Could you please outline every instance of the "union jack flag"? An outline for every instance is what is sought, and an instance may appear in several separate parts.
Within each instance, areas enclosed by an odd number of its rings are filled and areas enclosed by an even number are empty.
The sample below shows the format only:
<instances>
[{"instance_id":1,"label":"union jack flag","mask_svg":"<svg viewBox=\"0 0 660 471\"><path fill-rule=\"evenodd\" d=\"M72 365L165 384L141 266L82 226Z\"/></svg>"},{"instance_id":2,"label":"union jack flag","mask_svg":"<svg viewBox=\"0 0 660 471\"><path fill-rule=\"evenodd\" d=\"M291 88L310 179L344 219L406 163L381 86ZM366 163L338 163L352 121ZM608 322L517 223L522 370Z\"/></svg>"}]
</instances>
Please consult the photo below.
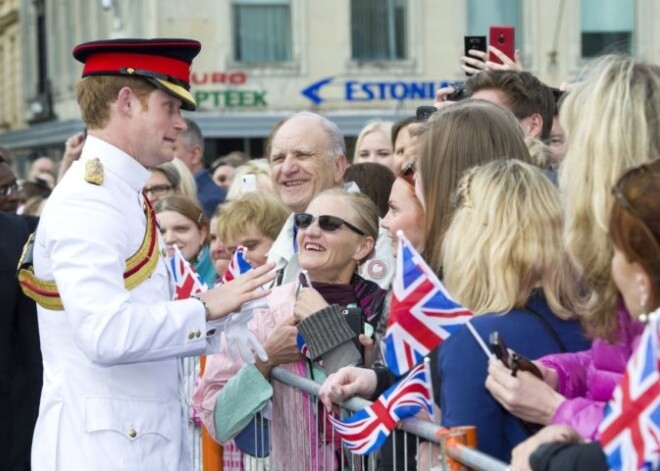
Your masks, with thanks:
<instances>
[{"instance_id":1,"label":"union jack flag","mask_svg":"<svg viewBox=\"0 0 660 471\"><path fill-rule=\"evenodd\" d=\"M396 269L393 284L393 293L385 340L385 359L390 370L397 376L401 376L421 360L431 351L458 329L472 316L471 312L452 299L439 279L401 232L398 233L399 243Z\"/></svg>"},{"instance_id":2,"label":"union jack flag","mask_svg":"<svg viewBox=\"0 0 660 471\"><path fill-rule=\"evenodd\" d=\"M384 392L373 404L342 420L329 415L329 420L347 448L356 454L365 455L378 450L383 444L392 430L399 421L417 414L421 410L425 410L432 418L433 414L433 401L430 389L430 376L427 370L426 364L422 363L416 367L404 378Z\"/></svg>"},{"instance_id":3,"label":"union jack flag","mask_svg":"<svg viewBox=\"0 0 660 471\"><path fill-rule=\"evenodd\" d=\"M170 257L168 265L171 275L175 284L175 300L186 299L194 295L207 291L208 287L202 280L188 261L183 256L178 247L174 246L174 254Z\"/></svg>"},{"instance_id":4,"label":"union jack flag","mask_svg":"<svg viewBox=\"0 0 660 471\"><path fill-rule=\"evenodd\" d=\"M247 250L244 246L239 246L236 250L232 259L222 279L221 283L225 283L231 281L241 275L251 270L252 268L245 258L245 253Z\"/></svg>"},{"instance_id":5,"label":"union jack flag","mask_svg":"<svg viewBox=\"0 0 660 471\"><path fill-rule=\"evenodd\" d=\"M599 427L600 441L607 458L608 464L612 470L656 469L660 463L660 405L659 342L659 318L653 315L643 334L639 345L628 363L624 377L615 390L613 397L606 407L604 418Z\"/></svg>"}]
</instances>

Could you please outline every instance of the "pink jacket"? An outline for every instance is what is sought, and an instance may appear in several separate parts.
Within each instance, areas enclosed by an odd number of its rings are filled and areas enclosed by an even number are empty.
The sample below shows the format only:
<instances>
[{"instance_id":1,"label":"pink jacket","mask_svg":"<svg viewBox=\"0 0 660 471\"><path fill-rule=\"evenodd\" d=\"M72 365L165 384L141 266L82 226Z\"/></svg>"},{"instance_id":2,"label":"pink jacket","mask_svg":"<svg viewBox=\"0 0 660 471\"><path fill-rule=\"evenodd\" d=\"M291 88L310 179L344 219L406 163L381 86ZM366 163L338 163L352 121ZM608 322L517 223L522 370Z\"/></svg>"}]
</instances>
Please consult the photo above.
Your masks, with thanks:
<instances>
[{"instance_id":1,"label":"pink jacket","mask_svg":"<svg viewBox=\"0 0 660 471\"><path fill-rule=\"evenodd\" d=\"M215 437L214 411L217 397L224 386L246 363L237 355L235 359L230 355L223 332L221 335L220 348L217 354L207 356L205 371L193 394L193 406L202 419L211 436ZM288 284L277 288L270 294L267 301L269 309L256 310L254 316L248 325L250 329L256 336L262 344L266 341L276 326L292 316L295 297L295 284Z\"/></svg>"},{"instance_id":2,"label":"pink jacket","mask_svg":"<svg viewBox=\"0 0 660 471\"><path fill-rule=\"evenodd\" d=\"M555 369L558 374L558 390L566 399L558 408L552 420L552 424L563 424L571 426L585 438L596 439L598 426L603 417L605 404L611 399L614 389L624 374L627 362L639 341L644 325L632 318L620 301L617 311L619 330L616 343L612 344L602 339L594 339L591 349L583 352L548 355L540 360L544 366Z\"/></svg>"},{"instance_id":3,"label":"pink jacket","mask_svg":"<svg viewBox=\"0 0 660 471\"><path fill-rule=\"evenodd\" d=\"M272 385L273 389L271 420L271 464L277 469L294 469L296 464L308 469L304 463L315 463L322 469L332 469L337 466L331 462L324 464L320 461L331 459L335 456L332 444L328 443L321 444L315 401L310 399L308 394L274 381ZM234 360L228 352L226 342L222 339L219 354L208 355L204 374L193 395L193 406L200 415L211 436L216 437L214 413L218 396L227 382L245 365L241 359ZM267 299L268 309L257 310L249 325L250 329L263 344L278 325L293 316L293 312L297 283L289 283L274 289ZM280 366L302 376L306 375L306 365L304 360Z\"/></svg>"}]
</instances>

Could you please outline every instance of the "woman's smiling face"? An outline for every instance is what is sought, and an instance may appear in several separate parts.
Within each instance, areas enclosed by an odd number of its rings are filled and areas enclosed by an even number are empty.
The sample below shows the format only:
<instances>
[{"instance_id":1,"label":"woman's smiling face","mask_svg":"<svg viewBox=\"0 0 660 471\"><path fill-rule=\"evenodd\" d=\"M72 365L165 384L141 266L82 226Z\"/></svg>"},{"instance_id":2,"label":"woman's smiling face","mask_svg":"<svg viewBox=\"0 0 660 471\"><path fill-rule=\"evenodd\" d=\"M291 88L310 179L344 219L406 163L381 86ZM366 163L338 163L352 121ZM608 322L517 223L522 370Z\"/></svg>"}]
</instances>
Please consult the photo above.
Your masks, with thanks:
<instances>
[{"instance_id":1,"label":"woman's smiling face","mask_svg":"<svg viewBox=\"0 0 660 471\"><path fill-rule=\"evenodd\" d=\"M206 236L206 231L198 227L195 222L183 215L175 211L166 210L158 213L157 218L161 233L166 244L167 251L170 256L174 253L174 245L177 246L186 260L191 261L195 259L204 244Z\"/></svg>"},{"instance_id":2,"label":"woman's smiling face","mask_svg":"<svg viewBox=\"0 0 660 471\"><path fill-rule=\"evenodd\" d=\"M365 256L360 249L366 237L358 234L344 225L333 231L324 231L319 226L317 217L323 215L336 216L359 228L355 215L348 204L342 204L337 197L326 195L321 195L312 200L306 211L316 218L307 229L298 229L297 240L299 251L299 261L302 268L307 270L312 280L331 283L348 283L356 269L357 262Z\"/></svg>"}]
</instances>

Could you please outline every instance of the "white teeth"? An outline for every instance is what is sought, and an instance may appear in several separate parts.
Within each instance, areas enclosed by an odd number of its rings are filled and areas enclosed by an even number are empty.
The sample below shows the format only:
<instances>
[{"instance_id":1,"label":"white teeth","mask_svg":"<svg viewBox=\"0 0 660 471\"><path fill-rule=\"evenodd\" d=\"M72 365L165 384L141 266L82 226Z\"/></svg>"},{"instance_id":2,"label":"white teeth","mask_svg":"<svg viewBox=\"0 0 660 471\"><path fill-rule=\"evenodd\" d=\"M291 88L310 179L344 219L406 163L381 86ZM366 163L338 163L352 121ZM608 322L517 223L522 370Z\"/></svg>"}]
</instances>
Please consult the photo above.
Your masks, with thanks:
<instances>
[{"instance_id":1,"label":"white teeth","mask_svg":"<svg viewBox=\"0 0 660 471\"><path fill-rule=\"evenodd\" d=\"M284 185L288 187L293 186L299 186L305 183L305 181L288 181L290 182L285 182Z\"/></svg>"},{"instance_id":2,"label":"white teeth","mask_svg":"<svg viewBox=\"0 0 660 471\"><path fill-rule=\"evenodd\" d=\"M324 248L317 244L315 244L309 243L305 245L305 250L318 251L323 251L324 249Z\"/></svg>"}]
</instances>

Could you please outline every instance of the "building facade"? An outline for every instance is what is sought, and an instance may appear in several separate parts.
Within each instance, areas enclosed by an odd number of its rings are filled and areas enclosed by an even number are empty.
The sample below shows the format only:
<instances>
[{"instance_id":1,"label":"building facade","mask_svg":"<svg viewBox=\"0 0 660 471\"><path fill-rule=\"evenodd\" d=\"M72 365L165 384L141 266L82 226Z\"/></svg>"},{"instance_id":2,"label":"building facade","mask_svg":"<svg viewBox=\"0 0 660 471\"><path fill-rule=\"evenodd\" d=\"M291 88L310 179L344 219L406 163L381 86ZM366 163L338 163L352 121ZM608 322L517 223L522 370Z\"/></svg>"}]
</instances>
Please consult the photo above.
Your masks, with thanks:
<instances>
[{"instance_id":1,"label":"building facade","mask_svg":"<svg viewBox=\"0 0 660 471\"><path fill-rule=\"evenodd\" d=\"M207 159L238 149L259 157L263 151L263 141L276 121L294 111L307 110L323 113L338 123L347 136L354 136L370 118L397 119L412 115L418 105L431 103L437 87L465 79L458 66L463 50L463 35L488 35L489 25L506 24L516 26L516 44L525 67L551 86L575 78L588 59L606 51L623 51L652 62L660 62L657 34L660 6L657 0L380 0L194 0L187 2L167 0L0 0L0 144L24 156L38 151L56 156L68 136L82 128L75 99L75 86L82 68L71 56L72 47L83 41L116 37L185 37L198 39L204 44L192 70L192 89L199 106L193 118L199 122L208 141Z\"/></svg>"}]
</instances>

